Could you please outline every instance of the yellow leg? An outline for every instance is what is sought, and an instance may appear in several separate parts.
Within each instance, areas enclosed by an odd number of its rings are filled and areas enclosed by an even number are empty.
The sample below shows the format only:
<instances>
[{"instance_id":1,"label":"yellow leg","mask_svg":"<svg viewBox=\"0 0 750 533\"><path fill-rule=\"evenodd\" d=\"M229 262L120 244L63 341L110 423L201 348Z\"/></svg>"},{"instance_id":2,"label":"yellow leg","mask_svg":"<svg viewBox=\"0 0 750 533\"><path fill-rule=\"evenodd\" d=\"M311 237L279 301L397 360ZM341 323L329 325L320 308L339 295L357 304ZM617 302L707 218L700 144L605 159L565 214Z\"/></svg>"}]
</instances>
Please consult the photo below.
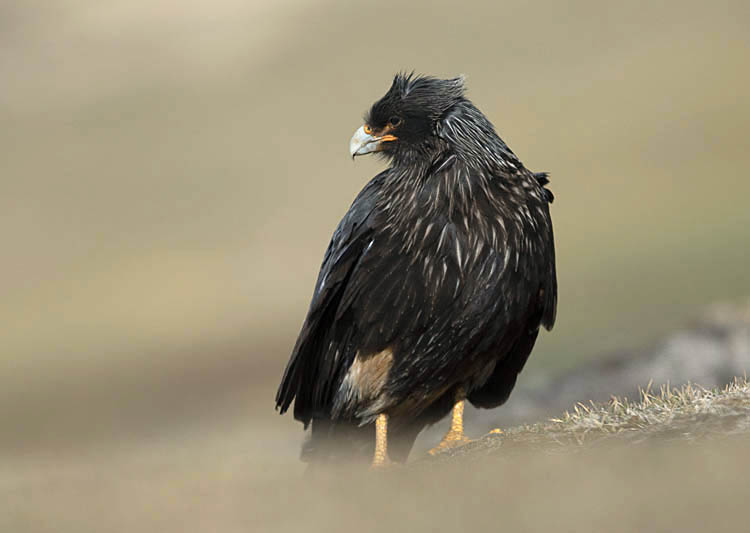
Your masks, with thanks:
<instances>
[{"instance_id":1,"label":"yellow leg","mask_svg":"<svg viewBox=\"0 0 750 533\"><path fill-rule=\"evenodd\" d=\"M376 423L375 450L372 463L371 468L377 468L385 466L388 462L387 451L387 415L382 413L377 416Z\"/></svg>"},{"instance_id":2,"label":"yellow leg","mask_svg":"<svg viewBox=\"0 0 750 533\"><path fill-rule=\"evenodd\" d=\"M454 406L452 412L451 426L449 430L438 445L429 451L432 456L444 450L463 445L472 441L464 435L463 426L463 415L466 395L463 388L459 388L456 393Z\"/></svg>"}]
</instances>

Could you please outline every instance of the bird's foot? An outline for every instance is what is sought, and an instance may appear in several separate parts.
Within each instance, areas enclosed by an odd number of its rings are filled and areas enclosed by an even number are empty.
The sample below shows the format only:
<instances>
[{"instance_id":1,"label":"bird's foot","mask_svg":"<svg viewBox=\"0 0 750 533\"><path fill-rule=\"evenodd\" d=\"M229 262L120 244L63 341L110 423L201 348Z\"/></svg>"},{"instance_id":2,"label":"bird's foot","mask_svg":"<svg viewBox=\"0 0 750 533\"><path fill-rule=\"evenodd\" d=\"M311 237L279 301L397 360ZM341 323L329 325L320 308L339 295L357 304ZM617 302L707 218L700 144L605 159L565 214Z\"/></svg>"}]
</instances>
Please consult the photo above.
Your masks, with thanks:
<instances>
[{"instance_id":1,"label":"bird's foot","mask_svg":"<svg viewBox=\"0 0 750 533\"><path fill-rule=\"evenodd\" d=\"M382 471L392 466L392 461L386 457L380 457L376 456L373 460L369 468L370 471Z\"/></svg>"},{"instance_id":2,"label":"bird's foot","mask_svg":"<svg viewBox=\"0 0 750 533\"><path fill-rule=\"evenodd\" d=\"M464 435L463 432L459 432L449 431L444 437L440 443L433 448L429 450L429 454L434 456L446 450L462 446L474 441Z\"/></svg>"}]
</instances>

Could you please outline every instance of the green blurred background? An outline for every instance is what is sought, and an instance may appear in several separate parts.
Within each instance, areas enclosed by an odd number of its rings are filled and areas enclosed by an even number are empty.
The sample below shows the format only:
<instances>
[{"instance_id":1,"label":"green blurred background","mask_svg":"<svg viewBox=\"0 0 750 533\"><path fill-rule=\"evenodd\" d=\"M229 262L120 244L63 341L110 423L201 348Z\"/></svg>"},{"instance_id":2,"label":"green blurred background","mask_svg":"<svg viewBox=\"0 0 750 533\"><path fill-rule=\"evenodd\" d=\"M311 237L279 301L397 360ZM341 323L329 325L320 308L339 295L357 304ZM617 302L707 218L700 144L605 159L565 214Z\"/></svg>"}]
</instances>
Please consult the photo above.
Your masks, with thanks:
<instances>
[{"instance_id":1,"label":"green blurred background","mask_svg":"<svg viewBox=\"0 0 750 533\"><path fill-rule=\"evenodd\" d=\"M557 327L541 338L526 375L555 372L610 349L640 345L682 323L710 301L744 299L750 293L748 181L750 104L750 5L746 2L466 2L158 1L0 2L0 291L0 448L5 464L21 465L19 457L52 457L57 465L93 454L142 453L170 457L183 447L215 467L219 457L230 457L262 480L285 468L296 469L302 426L273 412L273 394L304 315L328 238L356 193L383 165L376 158L350 160L347 143L369 105L385 92L395 71L411 70L445 77L466 73L469 95L529 168L551 172L560 292Z\"/></svg>"}]
</instances>

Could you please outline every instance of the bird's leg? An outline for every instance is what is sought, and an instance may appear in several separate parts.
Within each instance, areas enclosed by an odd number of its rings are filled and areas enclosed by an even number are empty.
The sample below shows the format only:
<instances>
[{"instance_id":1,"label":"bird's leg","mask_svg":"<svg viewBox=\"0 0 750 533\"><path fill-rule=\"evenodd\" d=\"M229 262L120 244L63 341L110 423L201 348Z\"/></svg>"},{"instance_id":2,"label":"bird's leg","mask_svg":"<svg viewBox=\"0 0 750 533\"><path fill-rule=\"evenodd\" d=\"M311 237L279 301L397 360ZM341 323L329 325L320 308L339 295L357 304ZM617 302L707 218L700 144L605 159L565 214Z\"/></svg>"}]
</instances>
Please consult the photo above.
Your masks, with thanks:
<instances>
[{"instance_id":1,"label":"bird's leg","mask_svg":"<svg viewBox=\"0 0 750 533\"><path fill-rule=\"evenodd\" d=\"M461 387L456 391L455 398L455 403L452 412L452 416L450 429L445 435L440 443L429 451L432 456L446 449L456 447L472 441L464 435L463 426L463 415L466 395L465 390Z\"/></svg>"},{"instance_id":2,"label":"bird's leg","mask_svg":"<svg viewBox=\"0 0 750 533\"><path fill-rule=\"evenodd\" d=\"M375 450L371 466L372 470L373 469L385 466L388 462L387 453L387 415L383 413L378 415L376 421Z\"/></svg>"}]
</instances>

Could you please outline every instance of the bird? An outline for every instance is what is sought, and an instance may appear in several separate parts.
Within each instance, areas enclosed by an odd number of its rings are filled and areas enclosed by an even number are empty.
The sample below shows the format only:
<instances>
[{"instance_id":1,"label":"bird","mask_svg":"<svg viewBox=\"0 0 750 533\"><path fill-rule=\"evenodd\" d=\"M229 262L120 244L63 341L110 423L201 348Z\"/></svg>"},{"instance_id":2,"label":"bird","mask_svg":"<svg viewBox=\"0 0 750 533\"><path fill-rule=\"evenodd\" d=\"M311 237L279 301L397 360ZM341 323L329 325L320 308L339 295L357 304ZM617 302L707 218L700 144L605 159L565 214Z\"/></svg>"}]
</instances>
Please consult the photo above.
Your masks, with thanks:
<instances>
[{"instance_id":1,"label":"bird","mask_svg":"<svg viewBox=\"0 0 750 533\"><path fill-rule=\"evenodd\" d=\"M326 250L307 313L276 394L276 407L283 415L294 401L293 417L311 429L302 451L302 460L315 464L350 460L375 467L406 461L419 431L452 413L451 428L433 452L468 442L463 430L463 410L466 401L479 408L495 408L506 402L535 344L541 326L551 331L556 318L557 286L554 240L549 207L554 198L548 186L548 174L529 171L499 136L490 120L466 97L465 76L444 79L411 73L396 74L386 94L372 105L350 142L351 158L373 153L385 159L387 167L364 186L337 227Z\"/></svg>"}]
</instances>

